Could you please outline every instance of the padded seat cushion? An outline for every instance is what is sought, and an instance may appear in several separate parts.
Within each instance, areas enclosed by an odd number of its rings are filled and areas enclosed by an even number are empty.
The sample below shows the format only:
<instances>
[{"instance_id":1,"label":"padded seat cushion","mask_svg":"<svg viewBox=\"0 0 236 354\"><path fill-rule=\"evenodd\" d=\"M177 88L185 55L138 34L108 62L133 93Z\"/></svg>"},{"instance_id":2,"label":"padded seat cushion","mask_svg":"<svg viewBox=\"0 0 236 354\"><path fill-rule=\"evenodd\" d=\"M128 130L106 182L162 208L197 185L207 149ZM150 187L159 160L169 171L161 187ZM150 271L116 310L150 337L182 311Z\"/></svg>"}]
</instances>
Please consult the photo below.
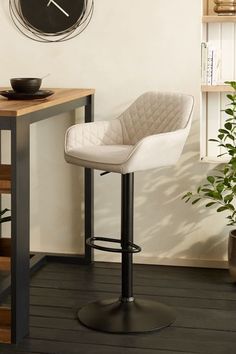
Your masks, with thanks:
<instances>
[{"instance_id":1,"label":"padded seat cushion","mask_svg":"<svg viewBox=\"0 0 236 354\"><path fill-rule=\"evenodd\" d=\"M115 165L124 163L128 158L133 149L133 145L97 145L95 146L80 147L70 150L70 156L82 160L86 161L87 163L91 162L92 163L113 164Z\"/></svg>"},{"instance_id":2,"label":"padded seat cushion","mask_svg":"<svg viewBox=\"0 0 236 354\"><path fill-rule=\"evenodd\" d=\"M122 115L115 119L108 121L100 121L91 123L77 124L68 129L65 138L65 158L67 162L79 165L84 167L125 174L164 166L170 166L175 164L179 158L188 135L191 123L191 117L193 106L193 97L188 95L184 95L177 93L170 93L148 92L138 98Z\"/></svg>"}]
</instances>

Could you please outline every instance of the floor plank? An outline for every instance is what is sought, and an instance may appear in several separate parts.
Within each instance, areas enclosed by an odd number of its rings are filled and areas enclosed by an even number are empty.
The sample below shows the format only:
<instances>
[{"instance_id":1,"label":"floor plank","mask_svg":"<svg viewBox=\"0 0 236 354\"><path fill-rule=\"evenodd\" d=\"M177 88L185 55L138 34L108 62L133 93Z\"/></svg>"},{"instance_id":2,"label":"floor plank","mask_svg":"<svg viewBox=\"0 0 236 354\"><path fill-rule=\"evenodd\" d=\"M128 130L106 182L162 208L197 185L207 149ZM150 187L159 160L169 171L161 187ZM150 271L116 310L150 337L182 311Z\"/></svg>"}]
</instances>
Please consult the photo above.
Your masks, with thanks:
<instances>
[{"instance_id":1,"label":"floor plank","mask_svg":"<svg viewBox=\"0 0 236 354\"><path fill-rule=\"evenodd\" d=\"M119 354L123 352L130 354L235 354L236 340L236 286L231 281L227 270L135 265L134 280L136 297L143 297L162 302L172 306L177 314L177 320L172 326L161 331L148 334L132 335L116 335L101 333L87 329L79 323L76 316L77 310L87 302L110 297L118 297L120 290L120 266L116 264L98 263L88 266L80 266L69 264L49 263L32 277L30 293L30 334L18 346L8 346L0 343L0 354L70 354L74 353L89 354Z\"/></svg>"},{"instance_id":2,"label":"floor plank","mask_svg":"<svg viewBox=\"0 0 236 354\"><path fill-rule=\"evenodd\" d=\"M81 302L92 301L109 297L116 297L118 293L114 292L101 292L97 293L91 292L81 292L76 290L74 291L62 289L57 289L52 292L51 289L40 288L36 288L32 287L31 290L31 304L34 305L50 306L67 307L71 307L75 306L78 307ZM158 293L154 295L145 295L146 298L155 299L158 301L163 302L170 306L203 308L210 309L214 309L229 310L236 311L236 302L231 300L218 299L213 301L211 299L188 297L182 297L176 296L160 295Z\"/></svg>"}]
</instances>

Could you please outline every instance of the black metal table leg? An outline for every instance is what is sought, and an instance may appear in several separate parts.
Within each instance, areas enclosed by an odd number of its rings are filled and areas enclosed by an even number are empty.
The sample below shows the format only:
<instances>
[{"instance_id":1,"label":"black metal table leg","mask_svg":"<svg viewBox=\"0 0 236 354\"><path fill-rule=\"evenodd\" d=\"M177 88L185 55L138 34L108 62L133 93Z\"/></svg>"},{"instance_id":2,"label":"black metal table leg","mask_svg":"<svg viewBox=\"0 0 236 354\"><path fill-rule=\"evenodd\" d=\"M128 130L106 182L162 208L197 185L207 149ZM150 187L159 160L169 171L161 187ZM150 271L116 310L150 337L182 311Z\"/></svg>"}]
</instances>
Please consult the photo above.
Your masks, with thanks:
<instances>
[{"instance_id":1,"label":"black metal table leg","mask_svg":"<svg viewBox=\"0 0 236 354\"><path fill-rule=\"evenodd\" d=\"M88 238L89 238L94 236L94 171L90 169L85 168L84 175L84 192L85 214L85 225L84 230L85 238L84 242L85 262L89 263L93 262L94 258L94 252L92 248L88 246L86 242ZM94 97L92 94L89 98L89 104L85 106L85 123L92 122L94 121Z\"/></svg>"},{"instance_id":2,"label":"black metal table leg","mask_svg":"<svg viewBox=\"0 0 236 354\"><path fill-rule=\"evenodd\" d=\"M11 297L12 319L12 342L16 343L28 333L29 327L29 261L30 263L29 254L29 191L30 187L29 174L29 124L25 118L20 119L12 118L11 127L11 154L12 176L11 212L12 216L11 230L12 236L11 274Z\"/></svg>"},{"instance_id":3,"label":"black metal table leg","mask_svg":"<svg viewBox=\"0 0 236 354\"><path fill-rule=\"evenodd\" d=\"M11 290L11 339L12 343L17 343L29 332L29 285L30 269L35 270L47 260L64 261L79 264L89 264L93 259L93 253L87 245L85 247L85 254L76 256L66 254L62 255L44 253L35 255L30 260L29 243L29 224L30 214L29 205L30 183L30 124L35 123L59 114L76 109L79 107L85 107L85 122L92 122L94 119L94 94L89 94L73 100L69 100L62 104L60 103L48 108L35 110L31 113L27 113L22 115L0 115L0 130L11 130L11 166L12 174L11 207L12 224L11 225L12 242L11 265L11 275L0 284L0 300ZM85 175L85 240L93 235L93 211L94 207L93 176L93 170L86 170Z\"/></svg>"}]
</instances>

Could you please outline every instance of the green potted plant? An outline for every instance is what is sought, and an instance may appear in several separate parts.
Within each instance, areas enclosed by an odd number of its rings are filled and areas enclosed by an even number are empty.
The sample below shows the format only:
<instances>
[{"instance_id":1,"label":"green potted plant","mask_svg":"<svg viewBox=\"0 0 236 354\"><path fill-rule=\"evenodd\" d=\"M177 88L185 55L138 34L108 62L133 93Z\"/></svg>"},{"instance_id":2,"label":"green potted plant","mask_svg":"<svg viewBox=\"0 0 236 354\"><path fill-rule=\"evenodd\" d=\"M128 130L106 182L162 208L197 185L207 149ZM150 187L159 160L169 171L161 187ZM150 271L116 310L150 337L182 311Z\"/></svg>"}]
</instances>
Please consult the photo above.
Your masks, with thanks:
<instances>
[{"instance_id":1,"label":"green potted plant","mask_svg":"<svg viewBox=\"0 0 236 354\"><path fill-rule=\"evenodd\" d=\"M221 168L214 170L213 174L206 177L206 182L197 188L196 192L187 192L182 198L186 203L191 202L193 205L198 203L201 199L206 201L205 207L216 207L217 213L226 212L227 226L232 226L236 225L236 81L229 81L224 82L233 88L233 92L227 95L229 103L224 111L227 116L224 127L218 130L218 136L214 139L209 140L215 142L226 151L218 156L228 155L229 161L223 164ZM229 234L228 249L228 260L230 273L234 281L236 281L236 229L232 229Z\"/></svg>"}]
</instances>

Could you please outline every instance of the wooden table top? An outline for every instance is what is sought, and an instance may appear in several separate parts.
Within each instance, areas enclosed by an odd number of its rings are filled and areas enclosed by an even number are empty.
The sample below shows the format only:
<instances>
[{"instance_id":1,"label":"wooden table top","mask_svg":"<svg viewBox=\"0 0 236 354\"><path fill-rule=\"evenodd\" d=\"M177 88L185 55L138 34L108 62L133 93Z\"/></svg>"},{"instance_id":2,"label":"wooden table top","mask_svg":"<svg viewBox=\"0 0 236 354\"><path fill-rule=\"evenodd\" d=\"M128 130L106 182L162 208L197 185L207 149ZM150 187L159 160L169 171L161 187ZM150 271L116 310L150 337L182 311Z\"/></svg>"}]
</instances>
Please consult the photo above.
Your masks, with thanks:
<instances>
[{"instance_id":1,"label":"wooden table top","mask_svg":"<svg viewBox=\"0 0 236 354\"><path fill-rule=\"evenodd\" d=\"M95 89L81 89L59 88L49 88L56 93L51 96L45 99L27 100L9 100L1 96L0 97L0 116L11 117L21 116L27 114L31 113L57 105L65 103L81 98L91 95L95 93ZM0 90L5 90L10 88L0 88ZM44 90L49 90L48 88Z\"/></svg>"}]
</instances>

